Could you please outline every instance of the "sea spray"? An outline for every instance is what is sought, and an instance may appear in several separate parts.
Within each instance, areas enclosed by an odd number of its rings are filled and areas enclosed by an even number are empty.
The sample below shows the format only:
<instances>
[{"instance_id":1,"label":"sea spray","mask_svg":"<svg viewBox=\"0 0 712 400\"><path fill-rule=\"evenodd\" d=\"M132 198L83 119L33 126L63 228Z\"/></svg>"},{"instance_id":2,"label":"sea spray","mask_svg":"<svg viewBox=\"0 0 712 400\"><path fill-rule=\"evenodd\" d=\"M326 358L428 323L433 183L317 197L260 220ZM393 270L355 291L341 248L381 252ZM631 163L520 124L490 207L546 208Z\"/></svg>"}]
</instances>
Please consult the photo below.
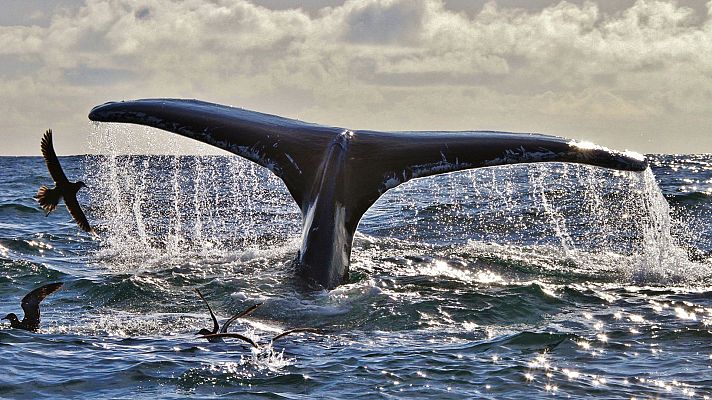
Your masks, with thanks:
<instances>
[{"instance_id":1,"label":"sea spray","mask_svg":"<svg viewBox=\"0 0 712 400\"><path fill-rule=\"evenodd\" d=\"M642 173L626 172L573 164L549 163L478 169L427 178L431 184L407 183L389 191L374 206L375 212L366 214L359 229L368 233L393 237L414 242L453 246L456 252L463 242L475 251L470 257L531 264L540 268L578 272L607 279L625 280L640 283L662 283L697 279L707 273L707 267L689 261L684 250L671 230L673 223L669 207L649 169ZM393 204L403 204L403 209L413 209L414 220L391 224L397 229L381 229L378 223L391 214L403 214L393 212ZM459 206L442 206L454 203Z\"/></svg>"},{"instance_id":2,"label":"sea spray","mask_svg":"<svg viewBox=\"0 0 712 400\"><path fill-rule=\"evenodd\" d=\"M641 201L646 211L642 220L642 244L641 255L636 269L632 272L632 276L636 281L675 283L680 281L693 280L705 275L708 269L702 265L689 261L685 250L671 233L672 223L670 208L655 180L655 176L649 168L638 177L641 189L638 193Z\"/></svg>"},{"instance_id":3,"label":"sea spray","mask_svg":"<svg viewBox=\"0 0 712 400\"><path fill-rule=\"evenodd\" d=\"M567 222L566 217L563 212L559 211L562 207L556 207L547 194L546 186L551 184L551 180L552 174L547 173L549 169L539 167L535 170L539 173L530 174L529 177L532 184L532 189L539 199L539 203L543 212L554 231L555 237L559 239L560 245L568 258L573 258L570 254L574 248L574 244L566 224ZM568 177L568 165L561 165L560 170L555 172L560 172L559 181L566 181Z\"/></svg>"},{"instance_id":4,"label":"sea spray","mask_svg":"<svg viewBox=\"0 0 712 400\"><path fill-rule=\"evenodd\" d=\"M671 233L671 219L668 206L650 170L643 173L624 172L581 165L550 163L478 169L414 180L388 191L364 216L359 227L360 235L395 238L406 242L477 248L505 259L535 259L537 265L566 269L577 268L595 275L605 271L619 278L636 281L681 280L695 275L685 253ZM102 252L140 259L167 257L176 259L188 254L211 255L237 254L259 248L275 248L299 235L301 220L300 213L281 181L268 171L237 156L197 155L193 156L123 155L117 143L128 141L145 142L149 153L171 152L170 144L181 138L149 128L99 124L93 130L95 158L89 169L90 187L102 189L93 191L92 216L97 217L103 241ZM353 256L358 257L361 241L357 235ZM196 143L195 152L209 146Z\"/></svg>"},{"instance_id":5,"label":"sea spray","mask_svg":"<svg viewBox=\"0 0 712 400\"><path fill-rule=\"evenodd\" d=\"M164 133L167 139L164 143L156 139L161 133L155 129L130 127L113 124L95 124L92 133L93 151L100 154L91 158L87 165L87 180L92 190L92 215L97 221L102 243L101 254L110 257L122 257L138 261L158 258L179 259L187 255L218 255L233 254L282 242L298 231L299 215L296 207L279 180L266 170L237 156L206 155L176 156L152 154L172 151L170 144L177 137ZM135 141L146 143L145 155L123 155L117 141ZM274 222L267 212L278 208L285 219ZM198 143L194 150L199 153L204 145Z\"/></svg>"},{"instance_id":6,"label":"sea spray","mask_svg":"<svg viewBox=\"0 0 712 400\"><path fill-rule=\"evenodd\" d=\"M156 243L166 226L154 223L171 203L167 195L159 206L150 204L160 190L170 187L171 178L155 172L170 168L170 157L139 157L133 175L138 186L144 169L148 188L135 208L141 210L149 247L138 247L135 257L147 265L141 272L105 269L104 264L121 264L121 257L96 260L97 241L79 231L62 206L48 217L34 206L31 196L47 177L40 157L7 157L0 159L6 193L0 205L4 225L0 242L4 312L17 312L22 296L42 281L65 281L64 290L43 302L42 336L0 329L0 354L8 366L0 376L3 397L156 398L255 396L354 398L376 392L385 397L530 398L569 397L573 399L602 398L700 398L711 397L709 329L712 323L711 279L670 284L632 275L643 263L643 174L616 174L609 170L569 166L571 182L559 182L556 164L484 170L435 180L417 181L407 188L418 207L399 212L400 199L392 197L380 211L391 219L387 227L373 212L363 226L356 245L371 252L355 252L351 283L330 292L303 290L279 264L293 258L300 238L290 247L279 241L263 241L261 259L242 264L238 241L233 262L209 254L186 258L185 264L165 266ZM652 156L652 169L673 212L671 237L679 242L681 229L688 229L684 248L694 244L703 263L712 254L711 201L712 163L702 170L697 160L712 162L712 156ZM293 363L273 371L253 363L251 351L238 343L209 344L194 335L210 321L205 308L191 287L199 287L210 298L221 321L257 301L266 303L256 315L231 328L238 333L253 327L263 339L297 324L327 328L329 337L294 337L276 344ZM235 198L220 176L230 158L205 157L205 182L218 182L220 202L211 191L210 204L216 231L229 233L234 216L223 217L224 201ZM540 196L528 181L529 172L550 175L543 183L550 205L563 214L577 260L569 261L538 203ZM390 233L411 222L415 213L453 219L446 231L439 232L430 225L407 227L421 236L396 240ZM91 222L104 229L95 212L97 194L111 188L94 185L80 192L80 201ZM269 215L255 220L288 221L277 192L258 207ZM450 206L428 209L430 192L442 189L441 199L453 190L458 210L449 215ZM59 158L69 177L78 179L83 156ZM505 196L476 196L474 185L489 193L493 181ZM123 209L129 226L136 203L127 200ZM493 258L483 259L476 245L491 246ZM412 262L412 275L405 277L398 262ZM693 276L703 268L693 263L683 276ZM606 276L607 269L629 271L629 275ZM677 223L679 215L705 224ZM641 191L626 198L619 187ZM186 215L196 215L192 199ZM100 255L111 245L102 239ZM558 271L545 270L560 261ZM512 238L496 233L508 229ZM589 221L602 214L602 222Z\"/></svg>"}]
</instances>

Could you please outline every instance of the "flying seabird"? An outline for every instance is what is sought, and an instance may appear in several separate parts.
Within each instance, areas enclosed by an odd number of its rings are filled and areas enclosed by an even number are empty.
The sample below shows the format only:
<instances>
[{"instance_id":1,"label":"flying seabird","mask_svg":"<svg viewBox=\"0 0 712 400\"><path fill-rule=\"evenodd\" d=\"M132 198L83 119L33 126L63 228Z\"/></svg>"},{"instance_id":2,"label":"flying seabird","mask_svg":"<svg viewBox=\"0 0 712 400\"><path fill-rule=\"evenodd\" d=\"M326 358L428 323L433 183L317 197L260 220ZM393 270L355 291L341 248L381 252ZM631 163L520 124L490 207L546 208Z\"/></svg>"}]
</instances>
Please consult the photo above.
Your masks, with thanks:
<instances>
[{"instance_id":1,"label":"flying seabird","mask_svg":"<svg viewBox=\"0 0 712 400\"><path fill-rule=\"evenodd\" d=\"M200 298L204 301L208 308L213 324L213 329L211 330L204 328L200 330L197 334L205 338L210 342L222 342L222 337L214 337L211 335L220 334L225 334L231 323L237 319L248 315L254 312L263 303L258 303L233 316L225 322L220 329L217 319L209 304L200 291L196 287L196 291Z\"/></svg>"},{"instance_id":2,"label":"flying seabird","mask_svg":"<svg viewBox=\"0 0 712 400\"><path fill-rule=\"evenodd\" d=\"M16 314L12 313L7 314L2 320L9 319L12 328L21 329L35 332L39 329L40 319L40 310L39 305L44 298L58 290L64 283L59 282L45 285L32 291L23 297L21 304L24 314L22 321L19 320Z\"/></svg>"},{"instance_id":3,"label":"flying seabird","mask_svg":"<svg viewBox=\"0 0 712 400\"><path fill-rule=\"evenodd\" d=\"M53 147L52 130L48 129L44 135L41 142L41 148L43 156L50 174L55 184L55 188L49 188L46 186L42 186L35 197L47 216L57 207L59 200L63 198L67 209L82 230L90 233L94 232L90 225L77 200L76 194L82 187L86 187L85 183L81 181L75 182L70 182L63 171Z\"/></svg>"},{"instance_id":4,"label":"flying seabird","mask_svg":"<svg viewBox=\"0 0 712 400\"><path fill-rule=\"evenodd\" d=\"M257 349L262 349L263 347L258 344L248 337L238 333L218 333L214 334L210 334L202 336L210 341L213 341L210 339L234 338L239 339L250 344L253 347ZM283 332L275 336L271 339L269 343L271 348L272 343L285 336L296 333L307 333L324 334L325 332L324 330L316 328L295 328Z\"/></svg>"}]
</instances>

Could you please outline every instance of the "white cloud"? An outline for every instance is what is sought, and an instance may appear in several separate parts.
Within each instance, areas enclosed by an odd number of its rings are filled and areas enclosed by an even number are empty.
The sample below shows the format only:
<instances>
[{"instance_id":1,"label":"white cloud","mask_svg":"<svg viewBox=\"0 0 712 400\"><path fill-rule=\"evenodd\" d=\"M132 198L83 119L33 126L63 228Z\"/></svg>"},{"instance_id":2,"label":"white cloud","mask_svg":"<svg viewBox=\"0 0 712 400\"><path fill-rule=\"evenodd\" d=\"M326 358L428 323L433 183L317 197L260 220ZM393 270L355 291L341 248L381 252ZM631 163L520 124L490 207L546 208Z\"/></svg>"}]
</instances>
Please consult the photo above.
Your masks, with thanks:
<instances>
[{"instance_id":1,"label":"white cloud","mask_svg":"<svg viewBox=\"0 0 712 400\"><path fill-rule=\"evenodd\" d=\"M712 2L707 3L707 16L671 1L639 0L628 8L615 13L603 13L593 1L580 4L561 2L536 11L499 7L492 1L475 14L453 12L438 0L375 0L351 1L313 13L300 10L272 10L241 0L200 1L196 0L89 0L80 8L68 8L51 16L48 26L0 26L0 114L0 140L10 144L1 153L37 153L37 141L45 127L67 130L77 139L57 148L71 153L83 152L87 110L103 101L151 97L189 97L235 105L312 121L358 128L391 129L490 129L543 132L596 141L608 146L660 152L712 151L712 79ZM681 130L689 139L681 142L670 137L670 130Z\"/></svg>"}]
</instances>

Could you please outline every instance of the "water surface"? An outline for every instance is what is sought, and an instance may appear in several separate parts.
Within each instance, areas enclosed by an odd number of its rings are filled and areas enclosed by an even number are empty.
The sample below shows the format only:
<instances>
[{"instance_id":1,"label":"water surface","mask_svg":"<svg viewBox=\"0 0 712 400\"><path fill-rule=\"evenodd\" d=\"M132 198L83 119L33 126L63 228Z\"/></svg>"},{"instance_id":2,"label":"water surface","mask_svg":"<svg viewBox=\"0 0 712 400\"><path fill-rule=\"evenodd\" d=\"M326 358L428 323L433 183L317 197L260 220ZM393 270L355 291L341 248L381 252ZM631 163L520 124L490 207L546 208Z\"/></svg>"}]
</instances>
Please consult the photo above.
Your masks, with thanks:
<instances>
[{"instance_id":1,"label":"water surface","mask_svg":"<svg viewBox=\"0 0 712 400\"><path fill-rule=\"evenodd\" d=\"M627 173L563 164L490 168L415 180L388 192L362 219L355 242L349 283L332 291L313 291L295 279L291 262L299 246L301 216L280 181L266 171L234 156L110 156L61 157L67 175L84 179L91 187L79 197L100 238L80 233L63 206L47 218L31 198L39 186L50 182L41 157L0 157L0 313L18 312L21 297L33 288L57 280L65 283L62 290L45 299L41 334L0 328L0 398L212 398L248 394L255 398L544 398L709 398L712 394L712 201L712 155L652 155L652 172ZM327 335L294 335L256 352L235 341L216 345L199 340L194 333L210 324L206 308L194 292L199 287L222 320L257 302L264 303L253 315L235 323L232 329L267 344L271 336L288 328L306 326L326 329Z\"/></svg>"}]
</instances>

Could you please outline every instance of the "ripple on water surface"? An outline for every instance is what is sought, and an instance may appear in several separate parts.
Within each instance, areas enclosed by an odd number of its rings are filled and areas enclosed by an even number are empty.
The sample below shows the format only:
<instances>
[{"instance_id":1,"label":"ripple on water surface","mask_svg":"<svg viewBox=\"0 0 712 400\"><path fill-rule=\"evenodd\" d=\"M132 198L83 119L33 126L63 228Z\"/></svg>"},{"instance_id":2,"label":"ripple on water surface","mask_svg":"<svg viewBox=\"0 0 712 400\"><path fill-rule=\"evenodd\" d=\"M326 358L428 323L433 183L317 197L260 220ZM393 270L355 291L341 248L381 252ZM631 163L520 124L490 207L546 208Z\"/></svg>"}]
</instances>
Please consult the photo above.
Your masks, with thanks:
<instances>
[{"instance_id":1,"label":"ripple on water surface","mask_svg":"<svg viewBox=\"0 0 712 400\"><path fill-rule=\"evenodd\" d=\"M709 211L706 189L712 176L709 157L663 156L653 159L653 174L620 174L609 171L560 165L487 169L411 182L388 192L363 218L355 243L350 283L331 291L314 291L295 281L290 261L299 248L300 214L279 181L253 166L231 157L63 157L65 168L77 177L87 165L89 189L82 199L102 238L94 239L78 233L64 209L46 218L27 200L48 177L37 176L43 160L30 157L1 170L0 183L13 192L0 199L3 229L0 235L0 304L3 312L19 312L22 295L47 281L65 281L64 288L44 301L42 334L0 329L0 357L5 361L0 379L0 398L226 397L249 394L255 397L316 398L513 398L549 396L579 398L703 398L712 396L712 319ZM212 326L206 308L193 289L201 289L221 321L255 303L264 303L252 316L234 322L233 328L264 345L257 351L237 341L213 344L196 337L197 330ZM267 347L270 338L282 330L302 326L324 328L326 335L291 335Z\"/></svg>"}]
</instances>

